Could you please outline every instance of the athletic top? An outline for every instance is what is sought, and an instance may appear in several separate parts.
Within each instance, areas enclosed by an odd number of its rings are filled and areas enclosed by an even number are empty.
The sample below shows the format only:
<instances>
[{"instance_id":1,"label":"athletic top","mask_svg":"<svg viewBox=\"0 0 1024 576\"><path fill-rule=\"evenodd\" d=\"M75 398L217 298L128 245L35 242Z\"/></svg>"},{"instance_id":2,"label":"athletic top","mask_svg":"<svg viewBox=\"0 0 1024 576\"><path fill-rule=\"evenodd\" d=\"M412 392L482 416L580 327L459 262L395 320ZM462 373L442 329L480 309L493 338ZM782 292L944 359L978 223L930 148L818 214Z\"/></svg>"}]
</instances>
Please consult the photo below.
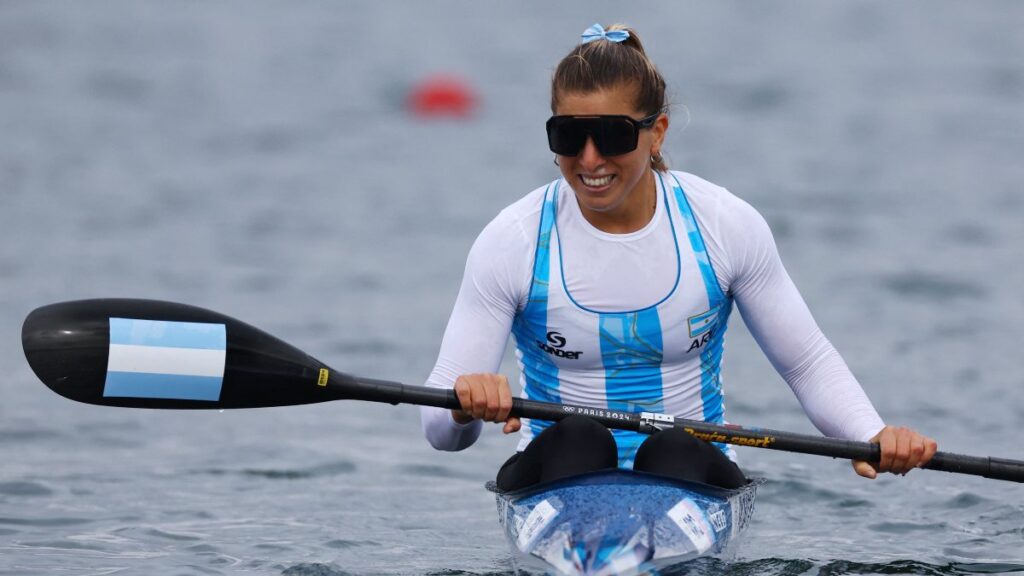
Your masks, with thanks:
<instances>
[{"instance_id":1,"label":"athletic top","mask_svg":"<svg viewBox=\"0 0 1024 576\"><path fill-rule=\"evenodd\" d=\"M480 234L469 253L463 282L427 386L452 387L460 374L497 372L510 332L515 336L522 397L633 412L654 412L724 424L725 420L721 373L723 339L733 301L765 354L793 390L812 422L827 436L866 441L885 426L843 360L821 332L783 266L766 222L755 209L723 188L684 172L656 172L657 202L654 216L644 228L627 234L609 234L594 227L584 218L569 183L562 178L537 189L501 212ZM479 420L460 426L446 409L422 407L424 435L436 449L460 450L474 443L483 425ZM628 468L643 435L614 430L619 449L619 465ZM524 419L519 451L549 423ZM724 443L718 447L735 460L734 451Z\"/></svg>"}]
</instances>

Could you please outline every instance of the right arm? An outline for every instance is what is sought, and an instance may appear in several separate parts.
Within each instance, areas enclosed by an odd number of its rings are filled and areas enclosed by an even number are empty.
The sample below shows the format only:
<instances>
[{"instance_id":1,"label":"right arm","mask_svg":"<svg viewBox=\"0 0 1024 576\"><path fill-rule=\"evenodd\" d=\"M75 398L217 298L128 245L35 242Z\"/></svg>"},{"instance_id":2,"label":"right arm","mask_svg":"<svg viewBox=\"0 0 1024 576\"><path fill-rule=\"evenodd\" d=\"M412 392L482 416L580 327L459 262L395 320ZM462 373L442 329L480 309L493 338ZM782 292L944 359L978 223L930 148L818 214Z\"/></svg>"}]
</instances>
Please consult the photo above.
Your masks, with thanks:
<instances>
[{"instance_id":1,"label":"right arm","mask_svg":"<svg viewBox=\"0 0 1024 576\"><path fill-rule=\"evenodd\" d=\"M725 237L733 240L730 253L734 258L726 268L731 279L730 290L751 333L774 366L790 386L813 423L824 435L881 444L881 461L875 464L862 461L854 461L854 470L863 477L874 478L880 470L903 474L928 462L937 449L936 441L907 428L885 425L860 385L842 358L818 327L802 297L783 266L767 223L753 208L738 200L730 213L740 225Z\"/></svg>"},{"instance_id":2,"label":"right arm","mask_svg":"<svg viewBox=\"0 0 1024 576\"><path fill-rule=\"evenodd\" d=\"M518 418L508 418L512 396L506 377L497 373L503 356L517 308L529 289L529 268L534 254L529 241L519 223L503 213L483 230L471 248L459 292L443 338L437 362L427 381L426 386L454 388L464 409L456 411L431 407L420 407L423 431L430 444L436 449L450 451L461 450L473 444L481 433L482 421L506 421L504 432L509 433L519 429Z\"/></svg>"}]
</instances>

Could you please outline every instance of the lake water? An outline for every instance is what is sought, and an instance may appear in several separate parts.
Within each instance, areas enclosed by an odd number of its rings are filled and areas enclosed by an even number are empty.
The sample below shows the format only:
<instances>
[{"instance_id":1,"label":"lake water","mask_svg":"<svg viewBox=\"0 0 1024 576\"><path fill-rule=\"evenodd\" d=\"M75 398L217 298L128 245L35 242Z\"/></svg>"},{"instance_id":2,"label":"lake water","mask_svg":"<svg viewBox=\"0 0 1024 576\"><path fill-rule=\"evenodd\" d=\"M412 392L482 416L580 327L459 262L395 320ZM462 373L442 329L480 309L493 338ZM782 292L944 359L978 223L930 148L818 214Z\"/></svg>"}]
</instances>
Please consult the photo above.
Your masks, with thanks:
<instances>
[{"instance_id":1,"label":"lake water","mask_svg":"<svg viewBox=\"0 0 1024 576\"><path fill-rule=\"evenodd\" d=\"M492 426L471 451L435 453L420 436L417 409L352 402L228 412L170 412L104 408L70 402L51 393L33 376L20 349L20 324L33 308L53 302L93 297L159 298L207 307L250 322L346 372L419 384L429 374L473 237L501 208L557 175L543 137L551 69L590 23L623 21L634 25L669 82L675 107L666 155L671 165L722 184L760 209L774 229L783 259L823 329L844 356L887 421L921 428L951 452L1023 458L1024 224L1024 4L1016 2L772 2L527 3L129 2L0 2L0 494L0 574L507 574L513 566L484 484L516 445ZM1024 487L1004 482L926 471L869 482L854 476L847 462L746 448L738 451L746 472L767 478L752 526L735 558L691 565L692 573L783 574L1007 573L1024 571ZM813 433L799 405L734 315L725 369L728 418L739 424ZM480 105L468 119L419 119L406 112L405 97L415 83L436 73L459 75L477 91Z\"/></svg>"}]
</instances>

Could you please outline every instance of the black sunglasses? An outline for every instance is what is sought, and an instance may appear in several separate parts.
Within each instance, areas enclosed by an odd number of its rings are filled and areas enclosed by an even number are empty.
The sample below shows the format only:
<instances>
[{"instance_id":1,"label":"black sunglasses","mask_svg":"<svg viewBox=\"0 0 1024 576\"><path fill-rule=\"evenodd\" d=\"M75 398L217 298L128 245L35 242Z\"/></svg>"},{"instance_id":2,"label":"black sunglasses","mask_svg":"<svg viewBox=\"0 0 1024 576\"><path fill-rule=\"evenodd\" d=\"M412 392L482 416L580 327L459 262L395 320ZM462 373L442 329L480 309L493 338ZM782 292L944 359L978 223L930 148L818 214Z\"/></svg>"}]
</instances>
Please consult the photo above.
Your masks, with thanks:
<instances>
[{"instance_id":1,"label":"black sunglasses","mask_svg":"<svg viewBox=\"0 0 1024 576\"><path fill-rule=\"evenodd\" d=\"M553 116L546 122L546 127L550 150L556 154L563 156L577 156L584 147L588 137L592 138L601 156L616 156L634 151L638 147L639 130L652 127L661 113L659 112L638 120L625 115L567 116Z\"/></svg>"}]
</instances>

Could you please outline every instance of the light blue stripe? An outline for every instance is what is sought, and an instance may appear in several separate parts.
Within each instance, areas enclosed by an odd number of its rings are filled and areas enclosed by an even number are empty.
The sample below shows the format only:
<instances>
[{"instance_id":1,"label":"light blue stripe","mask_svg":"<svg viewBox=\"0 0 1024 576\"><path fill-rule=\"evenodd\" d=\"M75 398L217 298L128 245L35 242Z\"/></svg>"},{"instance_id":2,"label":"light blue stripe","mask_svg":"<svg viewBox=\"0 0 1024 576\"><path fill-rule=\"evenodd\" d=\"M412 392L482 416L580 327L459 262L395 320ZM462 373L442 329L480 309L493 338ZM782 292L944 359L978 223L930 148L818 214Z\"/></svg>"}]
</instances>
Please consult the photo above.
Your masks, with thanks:
<instances>
[{"instance_id":1,"label":"light blue stripe","mask_svg":"<svg viewBox=\"0 0 1024 576\"><path fill-rule=\"evenodd\" d=\"M725 295L719 285L707 253L705 245L694 215L678 179L673 175L676 184L674 191L680 211L685 222L688 237L706 289L710 311L717 312L717 318L714 324L714 335L701 352L701 392L704 420L713 423L724 423L724 405L721 387L721 360L724 342L724 337L732 307L732 300ZM727 454L732 451L726 444L715 443L718 448Z\"/></svg>"},{"instance_id":2,"label":"light blue stripe","mask_svg":"<svg viewBox=\"0 0 1024 576\"><path fill-rule=\"evenodd\" d=\"M220 397L223 379L219 377L194 376L124 372L108 372L103 393L104 397L115 397L217 401Z\"/></svg>"},{"instance_id":3,"label":"light blue stripe","mask_svg":"<svg viewBox=\"0 0 1024 576\"><path fill-rule=\"evenodd\" d=\"M164 321L118 318L110 318L110 343L114 344L201 349L226 350L226 328L224 324Z\"/></svg>"},{"instance_id":4,"label":"light blue stripe","mask_svg":"<svg viewBox=\"0 0 1024 576\"><path fill-rule=\"evenodd\" d=\"M602 362L605 369L605 389L608 409L620 411L664 413L663 400L664 396L661 366L664 354L661 325L657 309L649 308L638 312L607 314L601 314L599 319ZM633 460L638 442L634 443L624 435L616 435L617 441L621 436L624 441L619 443L619 465L624 467Z\"/></svg>"},{"instance_id":5,"label":"light blue stripe","mask_svg":"<svg viewBox=\"0 0 1024 576\"><path fill-rule=\"evenodd\" d=\"M687 229L687 235L696 259L708 295L709 307L712 311L725 298L719 285L706 251L705 245L693 214L682 188L676 179L677 185L674 190L678 205Z\"/></svg>"},{"instance_id":6,"label":"light blue stripe","mask_svg":"<svg viewBox=\"0 0 1024 576\"><path fill-rule=\"evenodd\" d=\"M558 194L558 182L546 192L539 223L537 248L535 254L532 280L528 300L524 310L515 316L512 332L521 355L524 379L524 394L527 398L547 402L560 403L558 368L547 354L537 346L537 342L546 342L547 330L548 294L550 281L551 237L555 219ZM530 419L529 425L534 438L552 423Z\"/></svg>"},{"instance_id":7,"label":"light blue stripe","mask_svg":"<svg viewBox=\"0 0 1024 576\"><path fill-rule=\"evenodd\" d=\"M636 454L640 446L649 436L649 435L631 431L617 430L611 430L616 443L618 452L618 467L632 470Z\"/></svg>"},{"instance_id":8,"label":"light blue stripe","mask_svg":"<svg viewBox=\"0 0 1024 576\"><path fill-rule=\"evenodd\" d=\"M719 423L724 423L724 410L723 395L721 389L721 362L724 346L724 336L729 316L731 312L731 301L721 306L723 311L719 316L718 324L713 336L701 353L702 379L702 395L705 421Z\"/></svg>"}]
</instances>

